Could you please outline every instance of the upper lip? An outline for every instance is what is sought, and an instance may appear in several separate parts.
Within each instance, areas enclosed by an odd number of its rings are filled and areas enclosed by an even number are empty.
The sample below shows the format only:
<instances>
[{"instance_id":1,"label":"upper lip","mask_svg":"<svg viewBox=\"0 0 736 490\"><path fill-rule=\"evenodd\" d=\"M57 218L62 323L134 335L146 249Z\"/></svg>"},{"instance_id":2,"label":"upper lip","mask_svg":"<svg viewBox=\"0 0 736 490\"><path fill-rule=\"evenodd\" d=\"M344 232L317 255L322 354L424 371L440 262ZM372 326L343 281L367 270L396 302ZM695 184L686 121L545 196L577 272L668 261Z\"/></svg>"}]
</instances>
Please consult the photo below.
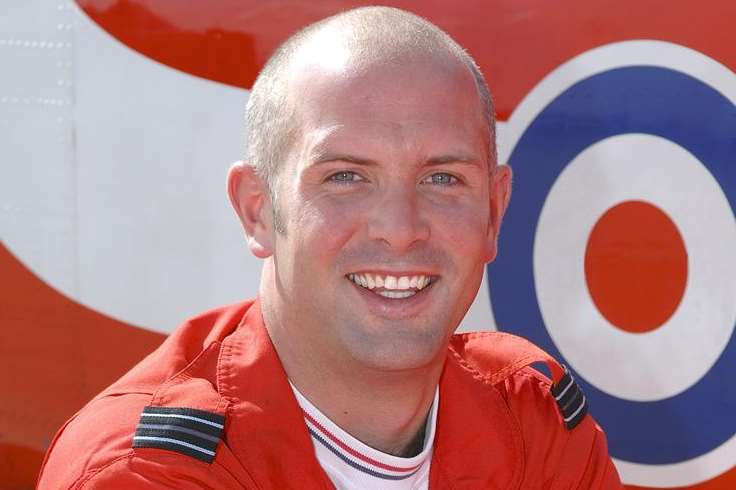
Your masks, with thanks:
<instances>
[{"instance_id":1,"label":"upper lip","mask_svg":"<svg viewBox=\"0 0 736 490\"><path fill-rule=\"evenodd\" d=\"M369 274L386 276L387 275L398 277L407 276L424 276L437 277L438 274L425 270L414 269L398 270L366 269L360 269L351 271L346 274L346 276L353 274Z\"/></svg>"}]
</instances>

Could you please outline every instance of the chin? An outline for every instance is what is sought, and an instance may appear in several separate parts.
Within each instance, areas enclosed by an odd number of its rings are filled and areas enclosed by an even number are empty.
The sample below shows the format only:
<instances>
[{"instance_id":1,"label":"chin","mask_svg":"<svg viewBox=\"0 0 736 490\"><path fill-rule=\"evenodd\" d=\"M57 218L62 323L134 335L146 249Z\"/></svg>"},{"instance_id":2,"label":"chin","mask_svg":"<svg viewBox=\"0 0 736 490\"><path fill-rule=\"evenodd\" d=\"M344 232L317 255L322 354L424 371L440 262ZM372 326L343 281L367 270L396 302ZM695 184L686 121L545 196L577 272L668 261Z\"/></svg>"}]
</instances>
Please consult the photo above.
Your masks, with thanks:
<instances>
[{"instance_id":1,"label":"chin","mask_svg":"<svg viewBox=\"0 0 736 490\"><path fill-rule=\"evenodd\" d=\"M359 363L375 370L392 371L427 368L444 361L445 352L449 341L449 335L446 329L413 329L405 327L395 326L390 331L378 332L372 328L369 332L353 329L345 335L344 343L352 358Z\"/></svg>"}]
</instances>

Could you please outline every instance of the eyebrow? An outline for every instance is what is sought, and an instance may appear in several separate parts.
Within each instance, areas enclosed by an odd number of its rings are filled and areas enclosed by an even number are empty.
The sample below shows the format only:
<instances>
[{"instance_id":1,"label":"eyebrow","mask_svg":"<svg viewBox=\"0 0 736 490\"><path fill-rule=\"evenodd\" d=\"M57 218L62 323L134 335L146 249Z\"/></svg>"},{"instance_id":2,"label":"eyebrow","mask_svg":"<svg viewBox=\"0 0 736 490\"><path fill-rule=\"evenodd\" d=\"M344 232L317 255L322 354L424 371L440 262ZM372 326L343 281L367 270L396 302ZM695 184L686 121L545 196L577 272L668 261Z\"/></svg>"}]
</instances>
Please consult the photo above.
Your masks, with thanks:
<instances>
[{"instance_id":1,"label":"eyebrow","mask_svg":"<svg viewBox=\"0 0 736 490\"><path fill-rule=\"evenodd\" d=\"M377 162L373 160L344 153L337 153L325 152L317 155L319 156L310 162L310 166L315 166L321 164L338 161L341 161L366 166L373 166L377 165Z\"/></svg>"},{"instance_id":2,"label":"eyebrow","mask_svg":"<svg viewBox=\"0 0 736 490\"><path fill-rule=\"evenodd\" d=\"M430 158L425 163L425 165L429 166L447 164L460 164L478 167L482 167L482 161L478 158L470 155L460 154L455 155L453 154L449 154Z\"/></svg>"},{"instance_id":3,"label":"eyebrow","mask_svg":"<svg viewBox=\"0 0 736 490\"><path fill-rule=\"evenodd\" d=\"M363 166L375 166L379 164L376 161L366 158L344 153L337 153L325 152L309 163L313 166L331 162L340 161ZM428 158L422 166L434 166L448 164L458 164L478 167L482 167L482 163L480 159L469 155L459 154L449 154Z\"/></svg>"}]
</instances>

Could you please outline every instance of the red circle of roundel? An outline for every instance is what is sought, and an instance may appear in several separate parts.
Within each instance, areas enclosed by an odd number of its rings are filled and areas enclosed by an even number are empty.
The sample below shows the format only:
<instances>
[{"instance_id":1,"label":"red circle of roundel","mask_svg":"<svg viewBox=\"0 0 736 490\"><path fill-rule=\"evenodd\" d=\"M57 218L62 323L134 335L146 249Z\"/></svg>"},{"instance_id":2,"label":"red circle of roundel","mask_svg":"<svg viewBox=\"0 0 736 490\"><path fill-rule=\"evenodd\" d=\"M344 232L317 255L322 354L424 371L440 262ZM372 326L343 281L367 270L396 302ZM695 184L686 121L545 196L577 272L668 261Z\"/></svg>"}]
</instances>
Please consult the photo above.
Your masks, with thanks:
<instances>
[{"instance_id":1,"label":"red circle of roundel","mask_svg":"<svg viewBox=\"0 0 736 490\"><path fill-rule=\"evenodd\" d=\"M626 201L610 208L598 220L589 236L585 256L585 273L587 285L593 301L600 312L612 325L631 333L644 333L660 327L671 317L680 303L685 290L687 278L687 253L682 237L674 223L662 210L651 204L641 201Z\"/></svg>"}]
</instances>

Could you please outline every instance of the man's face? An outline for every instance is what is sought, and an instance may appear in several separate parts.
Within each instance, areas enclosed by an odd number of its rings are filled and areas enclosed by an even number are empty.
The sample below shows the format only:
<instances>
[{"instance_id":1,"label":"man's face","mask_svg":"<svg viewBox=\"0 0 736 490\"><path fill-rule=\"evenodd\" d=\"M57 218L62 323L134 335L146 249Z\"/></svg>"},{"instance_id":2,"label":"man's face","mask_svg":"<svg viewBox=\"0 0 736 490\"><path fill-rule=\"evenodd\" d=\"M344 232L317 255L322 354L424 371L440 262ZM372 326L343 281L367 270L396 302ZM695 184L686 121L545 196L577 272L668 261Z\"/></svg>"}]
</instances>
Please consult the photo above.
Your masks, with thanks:
<instances>
[{"instance_id":1,"label":"man's face","mask_svg":"<svg viewBox=\"0 0 736 490\"><path fill-rule=\"evenodd\" d=\"M488 158L488 131L471 74L459 63L424 59L393 68L375 66L357 73L341 70L305 70L294 83L301 132L279 174L277 189L279 211L284 220L285 233L274 233L275 286L288 312L290 337L319 356L346 365L357 362L379 369L402 369L423 367L444 356L443 347L476 296L486 262L494 256L497 224L491 216L493 180Z\"/></svg>"}]
</instances>

